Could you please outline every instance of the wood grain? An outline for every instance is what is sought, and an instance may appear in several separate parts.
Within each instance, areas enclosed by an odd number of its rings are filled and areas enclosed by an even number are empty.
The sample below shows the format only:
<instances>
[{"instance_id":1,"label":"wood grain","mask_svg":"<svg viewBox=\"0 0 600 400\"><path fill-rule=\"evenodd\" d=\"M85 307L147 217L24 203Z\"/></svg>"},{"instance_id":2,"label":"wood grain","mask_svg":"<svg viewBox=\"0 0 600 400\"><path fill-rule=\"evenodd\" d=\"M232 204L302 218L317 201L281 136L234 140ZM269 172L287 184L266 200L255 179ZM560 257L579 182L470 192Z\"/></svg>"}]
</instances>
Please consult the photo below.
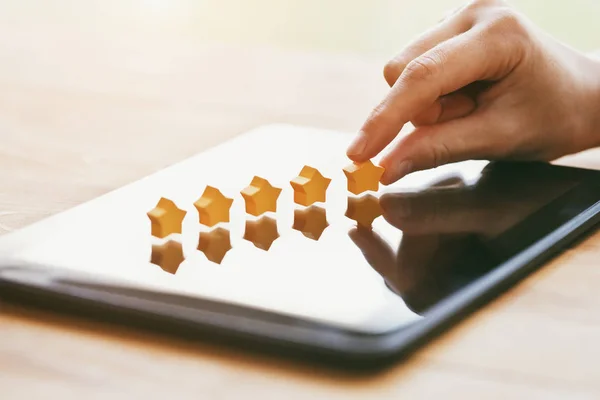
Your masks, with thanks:
<instances>
[{"instance_id":1,"label":"wood grain","mask_svg":"<svg viewBox=\"0 0 600 400\"><path fill-rule=\"evenodd\" d=\"M125 25L101 32L88 25L94 21L53 15L28 18L27 12L3 13L0 26L0 231L11 231L95 197L162 168L264 122L284 122L353 131L387 90L381 74L382 60L309 53L294 53L272 48L239 48L205 43L191 33L167 28ZM1 304L0 325L0 391L6 399L61 398L217 398L305 399L402 398L546 398L592 399L600 397L600 313L599 232L577 244L517 287L404 362L380 373L364 376L327 370L208 344L193 344L120 327L93 323ZM600 169L600 151L591 151L559 162Z\"/></svg>"}]
</instances>

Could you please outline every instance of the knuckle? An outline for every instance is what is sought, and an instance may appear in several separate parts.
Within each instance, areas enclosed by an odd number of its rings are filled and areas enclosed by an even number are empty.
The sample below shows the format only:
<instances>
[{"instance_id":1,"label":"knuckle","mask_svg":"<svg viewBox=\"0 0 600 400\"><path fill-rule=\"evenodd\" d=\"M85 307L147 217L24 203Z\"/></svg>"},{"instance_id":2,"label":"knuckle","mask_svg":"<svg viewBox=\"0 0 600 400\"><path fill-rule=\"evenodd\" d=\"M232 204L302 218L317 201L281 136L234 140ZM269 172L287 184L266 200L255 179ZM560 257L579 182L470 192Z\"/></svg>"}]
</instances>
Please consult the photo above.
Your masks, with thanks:
<instances>
[{"instance_id":1,"label":"knuckle","mask_svg":"<svg viewBox=\"0 0 600 400\"><path fill-rule=\"evenodd\" d=\"M433 68L430 64L424 57L420 57L410 62L407 66L403 72L402 76L403 80L408 82L417 81L430 77L433 73Z\"/></svg>"},{"instance_id":2,"label":"knuckle","mask_svg":"<svg viewBox=\"0 0 600 400\"><path fill-rule=\"evenodd\" d=\"M426 53L429 49L426 42L426 38L422 37L413 42L386 64L383 71L384 77L389 85L393 86L398 79L402 74L410 62L421 54Z\"/></svg>"},{"instance_id":3,"label":"knuckle","mask_svg":"<svg viewBox=\"0 0 600 400\"><path fill-rule=\"evenodd\" d=\"M531 37L525 21L517 12L509 8L503 8L494 11L484 31L484 35L487 35L498 47L500 52L504 53L511 54L518 58L522 58L523 53L531 42Z\"/></svg>"},{"instance_id":4,"label":"knuckle","mask_svg":"<svg viewBox=\"0 0 600 400\"><path fill-rule=\"evenodd\" d=\"M451 150L449 146L444 139L440 138L434 139L434 137L428 135L422 144L423 154L425 160L426 158L429 162L428 165L432 168L436 168L443 165L447 164L453 161L453 158Z\"/></svg>"},{"instance_id":5,"label":"knuckle","mask_svg":"<svg viewBox=\"0 0 600 400\"><path fill-rule=\"evenodd\" d=\"M446 58L444 52L440 50L433 50L411 61L406 67L403 74L404 80L409 82L426 80L431 78L442 72L443 64Z\"/></svg>"},{"instance_id":6,"label":"knuckle","mask_svg":"<svg viewBox=\"0 0 600 400\"><path fill-rule=\"evenodd\" d=\"M488 26L492 29L496 29L503 32L510 32L515 33L522 32L524 24L519 14L513 10L507 7L505 7L494 11L493 16Z\"/></svg>"},{"instance_id":7,"label":"knuckle","mask_svg":"<svg viewBox=\"0 0 600 400\"><path fill-rule=\"evenodd\" d=\"M431 146L433 166L435 168L446 164L451 161L451 153L449 147L445 143L440 141L441 142L434 144L436 145Z\"/></svg>"}]
</instances>

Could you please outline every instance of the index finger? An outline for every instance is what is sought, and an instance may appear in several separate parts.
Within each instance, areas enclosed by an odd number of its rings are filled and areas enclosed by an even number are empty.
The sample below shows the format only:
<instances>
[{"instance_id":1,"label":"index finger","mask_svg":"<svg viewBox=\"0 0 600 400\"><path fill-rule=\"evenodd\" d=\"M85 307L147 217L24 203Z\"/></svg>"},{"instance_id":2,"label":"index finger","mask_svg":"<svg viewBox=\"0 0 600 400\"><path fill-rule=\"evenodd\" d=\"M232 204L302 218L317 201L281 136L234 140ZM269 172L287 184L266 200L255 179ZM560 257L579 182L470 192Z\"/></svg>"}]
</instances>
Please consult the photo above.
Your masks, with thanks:
<instances>
[{"instance_id":1,"label":"index finger","mask_svg":"<svg viewBox=\"0 0 600 400\"><path fill-rule=\"evenodd\" d=\"M386 97L373 111L359 132L358 136L348 149L347 154L353 161L362 162L374 157L396 137L404 125L421 112L435 103L438 98L480 80L497 79L507 74L517 63L501 50L507 46L498 46L486 40L478 30L473 29L440 44L409 63Z\"/></svg>"}]
</instances>

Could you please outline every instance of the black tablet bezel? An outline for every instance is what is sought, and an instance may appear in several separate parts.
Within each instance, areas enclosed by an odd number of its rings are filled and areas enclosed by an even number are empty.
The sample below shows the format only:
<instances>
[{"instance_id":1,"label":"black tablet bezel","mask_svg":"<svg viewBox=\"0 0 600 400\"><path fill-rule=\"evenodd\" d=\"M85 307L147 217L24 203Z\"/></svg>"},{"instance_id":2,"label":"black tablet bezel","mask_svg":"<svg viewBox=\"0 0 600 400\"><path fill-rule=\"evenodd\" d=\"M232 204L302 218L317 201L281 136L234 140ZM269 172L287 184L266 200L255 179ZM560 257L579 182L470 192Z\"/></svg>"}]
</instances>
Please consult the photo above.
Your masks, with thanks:
<instances>
[{"instance_id":1,"label":"black tablet bezel","mask_svg":"<svg viewBox=\"0 0 600 400\"><path fill-rule=\"evenodd\" d=\"M583 182L530 217L525 221L544 221L557 228L498 267L429 310L423 319L399 330L377 335L359 333L297 318L249 308L202 299L155 293L134 288L115 288L98 283L81 281L63 276L59 270L20 265L6 265L0 268L0 297L56 310L72 312L88 317L136 325L180 336L210 338L276 352L361 368L384 365L405 355L498 295L538 268L600 222L600 172L566 167L548 166L552 168L567 168L586 177ZM559 212L549 213L548 208Z\"/></svg>"}]
</instances>

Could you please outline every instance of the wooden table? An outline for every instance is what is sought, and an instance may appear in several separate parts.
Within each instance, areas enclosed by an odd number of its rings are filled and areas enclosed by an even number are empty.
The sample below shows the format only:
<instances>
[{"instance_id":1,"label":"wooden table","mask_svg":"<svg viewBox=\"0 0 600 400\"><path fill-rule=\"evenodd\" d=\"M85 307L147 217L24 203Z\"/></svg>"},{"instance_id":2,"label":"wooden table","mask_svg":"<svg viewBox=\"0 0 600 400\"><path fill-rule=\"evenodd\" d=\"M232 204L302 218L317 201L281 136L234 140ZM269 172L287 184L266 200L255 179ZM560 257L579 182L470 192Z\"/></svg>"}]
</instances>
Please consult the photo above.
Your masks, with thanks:
<instances>
[{"instance_id":1,"label":"wooden table","mask_svg":"<svg viewBox=\"0 0 600 400\"><path fill-rule=\"evenodd\" d=\"M134 28L99 33L84 22L33 13L31 19L3 13L0 22L0 231L14 230L130 182L253 127L269 122L283 122L353 131L386 91L381 71L384 60L320 54L293 53L274 49L208 45L186 33ZM147 333L0 304L0 396L4 399L63 398L211 398L306 399L367 398L389 399L446 398L600 398L600 267L600 232L579 243L510 292L398 366L373 375L357 376L209 345L192 344ZM600 152L591 151L563 162L600 168Z\"/></svg>"}]
</instances>

